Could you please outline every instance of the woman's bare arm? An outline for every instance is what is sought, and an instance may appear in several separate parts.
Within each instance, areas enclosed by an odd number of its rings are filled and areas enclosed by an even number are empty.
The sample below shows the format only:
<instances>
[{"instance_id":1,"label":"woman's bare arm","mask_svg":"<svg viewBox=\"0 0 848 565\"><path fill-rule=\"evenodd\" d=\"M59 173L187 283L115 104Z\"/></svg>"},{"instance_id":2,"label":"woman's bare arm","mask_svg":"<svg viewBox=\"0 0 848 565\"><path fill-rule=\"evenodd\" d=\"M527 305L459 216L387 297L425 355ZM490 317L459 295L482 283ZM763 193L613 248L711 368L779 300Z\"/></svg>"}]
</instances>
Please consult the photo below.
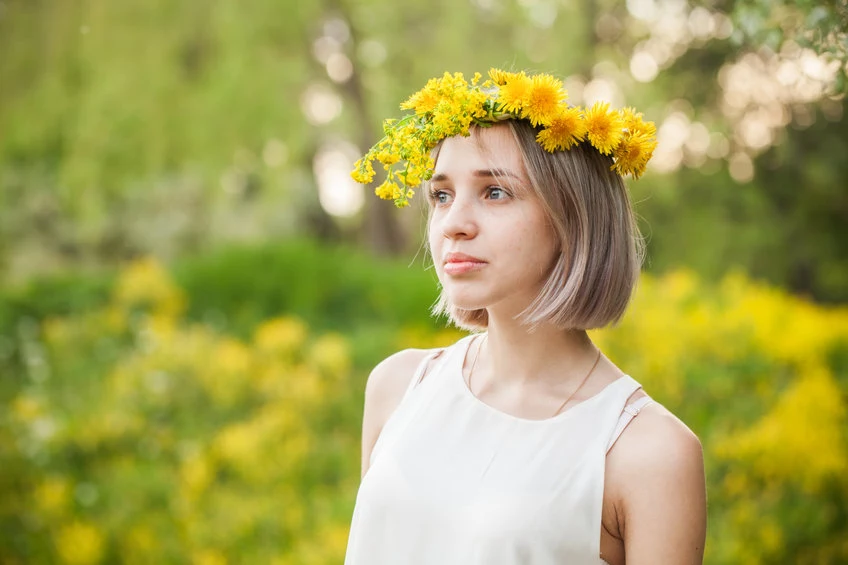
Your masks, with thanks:
<instances>
[{"instance_id":1,"label":"woman's bare arm","mask_svg":"<svg viewBox=\"0 0 848 565\"><path fill-rule=\"evenodd\" d=\"M706 495L703 453L699 440L682 422L660 405L652 404L645 408L625 431L614 449L614 459L608 462L608 470L616 474L619 496L620 518L619 527L624 539L626 565L702 565L706 532Z\"/></svg>"}]
</instances>

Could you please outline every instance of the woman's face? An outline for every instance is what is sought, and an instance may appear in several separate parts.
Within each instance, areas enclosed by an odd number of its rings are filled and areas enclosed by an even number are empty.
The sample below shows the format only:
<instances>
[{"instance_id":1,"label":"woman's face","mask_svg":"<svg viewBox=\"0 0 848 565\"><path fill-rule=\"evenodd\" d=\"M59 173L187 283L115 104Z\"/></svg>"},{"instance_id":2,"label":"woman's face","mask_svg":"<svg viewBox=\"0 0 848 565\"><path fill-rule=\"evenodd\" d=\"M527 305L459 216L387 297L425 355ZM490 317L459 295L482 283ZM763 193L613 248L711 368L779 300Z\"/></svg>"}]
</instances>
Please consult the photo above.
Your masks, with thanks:
<instances>
[{"instance_id":1,"label":"woman's face","mask_svg":"<svg viewBox=\"0 0 848 565\"><path fill-rule=\"evenodd\" d=\"M447 138L441 146L430 188L433 209L429 225L429 243L437 274L449 303L468 310L484 308L513 316L524 310L537 295L559 255L559 242L538 198L532 190L515 140L508 126L497 125L489 128L478 128L474 136Z\"/></svg>"}]
</instances>

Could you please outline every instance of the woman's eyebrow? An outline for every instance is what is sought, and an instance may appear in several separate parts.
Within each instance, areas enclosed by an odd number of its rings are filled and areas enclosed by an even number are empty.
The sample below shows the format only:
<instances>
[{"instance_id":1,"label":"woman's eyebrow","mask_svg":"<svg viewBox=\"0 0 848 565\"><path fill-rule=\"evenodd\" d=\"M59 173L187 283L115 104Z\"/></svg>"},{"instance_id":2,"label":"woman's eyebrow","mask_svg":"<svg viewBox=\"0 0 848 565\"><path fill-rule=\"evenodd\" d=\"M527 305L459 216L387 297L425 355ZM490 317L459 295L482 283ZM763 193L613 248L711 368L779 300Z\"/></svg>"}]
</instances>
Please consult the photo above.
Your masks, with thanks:
<instances>
[{"instance_id":1,"label":"woman's eyebrow","mask_svg":"<svg viewBox=\"0 0 848 565\"><path fill-rule=\"evenodd\" d=\"M478 177L494 178L499 177L508 177L513 178L520 181L522 178L508 169L494 168L496 169L487 169L477 170L472 173L473 176Z\"/></svg>"},{"instance_id":2,"label":"woman's eyebrow","mask_svg":"<svg viewBox=\"0 0 848 565\"><path fill-rule=\"evenodd\" d=\"M472 176L480 178L498 178L507 177L522 181L523 179L518 175L507 169L495 168L497 169L483 169L472 171ZM448 174L444 173L438 173L431 178L431 182L435 182L447 180L450 178Z\"/></svg>"}]
</instances>

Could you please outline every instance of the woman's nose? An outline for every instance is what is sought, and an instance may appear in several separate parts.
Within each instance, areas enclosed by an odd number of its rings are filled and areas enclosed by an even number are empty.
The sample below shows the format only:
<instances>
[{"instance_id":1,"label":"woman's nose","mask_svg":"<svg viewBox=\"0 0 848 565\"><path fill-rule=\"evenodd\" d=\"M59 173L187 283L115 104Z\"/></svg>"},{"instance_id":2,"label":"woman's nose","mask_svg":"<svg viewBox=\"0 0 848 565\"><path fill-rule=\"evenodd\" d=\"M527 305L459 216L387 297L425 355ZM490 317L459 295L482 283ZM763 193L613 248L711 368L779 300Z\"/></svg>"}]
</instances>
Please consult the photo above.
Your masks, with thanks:
<instances>
[{"instance_id":1,"label":"woman's nose","mask_svg":"<svg viewBox=\"0 0 848 565\"><path fill-rule=\"evenodd\" d=\"M458 239L475 237L478 232L478 224L475 216L474 203L469 199L457 196L448 208L442 219L442 224L441 228L446 238L451 239Z\"/></svg>"}]
</instances>

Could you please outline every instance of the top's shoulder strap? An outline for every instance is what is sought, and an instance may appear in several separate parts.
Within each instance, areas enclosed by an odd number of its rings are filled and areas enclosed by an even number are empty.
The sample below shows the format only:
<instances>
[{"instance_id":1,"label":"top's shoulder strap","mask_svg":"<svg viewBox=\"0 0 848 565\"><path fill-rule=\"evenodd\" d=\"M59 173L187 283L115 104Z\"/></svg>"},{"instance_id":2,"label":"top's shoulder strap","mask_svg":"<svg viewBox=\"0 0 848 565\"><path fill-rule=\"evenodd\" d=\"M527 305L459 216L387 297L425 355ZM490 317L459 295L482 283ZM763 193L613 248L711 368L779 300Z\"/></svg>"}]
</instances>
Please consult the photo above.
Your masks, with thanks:
<instances>
[{"instance_id":1,"label":"top's shoulder strap","mask_svg":"<svg viewBox=\"0 0 848 565\"><path fill-rule=\"evenodd\" d=\"M410 381L407 389L404 395L404 397L409 395L412 390L422 381L427 372L431 367L433 361L442 356L446 350L445 348L439 348L424 357L416 369Z\"/></svg>"},{"instance_id":2,"label":"top's shoulder strap","mask_svg":"<svg viewBox=\"0 0 848 565\"><path fill-rule=\"evenodd\" d=\"M607 453L611 449L626 427L639 413L644 407L654 401L648 396L644 396L625 406L621 414L614 432L607 447Z\"/></svg>"}]
</instances>

